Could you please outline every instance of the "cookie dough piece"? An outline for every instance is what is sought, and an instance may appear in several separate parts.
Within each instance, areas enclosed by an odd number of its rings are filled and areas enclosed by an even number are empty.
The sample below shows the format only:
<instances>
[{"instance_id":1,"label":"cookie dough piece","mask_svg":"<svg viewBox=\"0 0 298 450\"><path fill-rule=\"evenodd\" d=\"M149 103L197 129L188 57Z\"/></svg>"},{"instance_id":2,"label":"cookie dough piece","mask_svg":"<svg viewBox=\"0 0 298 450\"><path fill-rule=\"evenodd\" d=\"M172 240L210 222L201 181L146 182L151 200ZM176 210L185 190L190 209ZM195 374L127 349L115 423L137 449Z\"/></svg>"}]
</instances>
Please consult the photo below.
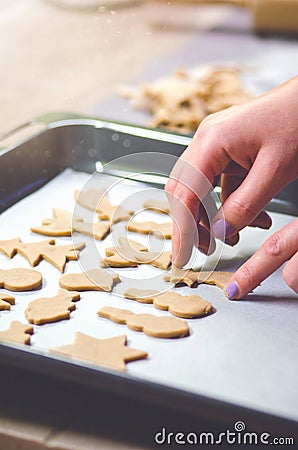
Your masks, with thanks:
<instances>
[{"instance_id":1,"label":"cookie dough piece","mask_svg":"<svg viewBox=\"0 0 298 450\"><path fill-rule=\"evenodd\" d=\"M106 248L105 252L107 256L103 260L101 264L104 267L108 266L111 267L136 267L140 264L149 264L160 269L167 270L171 264L171 252L164 252L160 253L156 252L148 252L146 247L135 241L130 241L120 237L118 247L112 247Z\"/></svg>"},{"instance_id":2,"label":"cookie dough piece","mask_svg":"<svg viewBox=\"0 0 298 450\"><path fill-rule=\"evenodd\" d=\"M75 333L75 340L73 344L57 347L50 350L50 351L77 359L85 361L92 364L97 364L106 368L118 371L126 371L126 362L135 361L141 359L147 358L148 354L144 351L131 348L126 345L127 339L125 335L121 335L113 338L103 339L97 339L79 332Z\"/></svg>"},{"instance_id":3,"label":"cookie dough piece","mask_svg":"<svg viewBox=\"0 0 298 450\"><path fill-rule=\"evenodd\" d=\"M159 291L155 290L146 290L134 288L130 288L125 291L124 296L125 298L138 301L138 302L148 304L152 304L152 298L159 294Z\"/></svg>"},{"instance_id":4,"label":"cookie dough piece","mask_svg":"<svg viewBox=\"0 0 298 450\"><path fill-rule=\"evenodd\" d=\"M106 221L96 222L92 223L75 221L73 224L73 231L89 236L90 236L97 240L102 240L110 233L111 227L111 223Z\"/></svg>"},{"instance_id":5,"label":"cookie dough piece","mask_svg":"<svg viewBox=\"0 0 298 450\"><path fill-rule=\"evenodd\" d=\"M42 226L36 226L30 227L31 231L43 235L56 237L63 236L71 236L72 232L72 215L71 213L58 208L52 208L53 215L53 219L46 218L42 220ZM77 220L82 220L81 218Z\"/></svg>"},{"instance_id":6,"label":"cookie dough piece","mask_svg":"<svg viewBox=\"0 0 298 450\"><path fill-rule=\"evenodd\" d=\"M31 334L32 335L34 331L34 330L32 326L27 324L23 324L17 321L12 321L8 329L4 331L0 332L0 340L9 341L20 344L23 344L30 345Z\"/></svg>"},{"instance_id":7,"label":"cookie dough piece","mask_svg":"<svg viewBox=\"0 0 298 450\"><path fill-rule=\"evenodd\" d=\"M146 299L145 303L152 303L156 309L167 310L172 314L178 317L185 318L191 318L200 317L212 313L212 304L197 295L184 296L175 292L159 293L149 296L148 291L128 289L124 294L124 297L135 300L140 301L144 303L144 298Z\"/></svg>"},{"instance_id":8,"label":"cookie dough piece","mask_svg":"<svg viewBox=\"0 0 298 450\"><path fill-rule=\"evenodd\" d=\"M11 305L14 305L15 303L15 298L12 296L4 293L0 293L0 311L5 310L9 310L11 309Z\"/></svg>"},{"instance_id":9,"label":"cookie dough piece","mask_svg":"<svg viewBox=\"0 0 298 450\"><path fill-rule=\"evenodd\" d=\"M11 291L25 291L32 290L36 289L40 287L42 283L42 274L39 272L34 270L23 268L16 268L12 269L7 269L9 270L0 269L0 288L4 288Z\"/></svg>"},{"instance_id":10,"label":"cookie dough piece","mask_svg":"<svg viewBox=\"0 0 298 450\"><path fill-rule=\"evenodd\" d=\"M126 221L130 219L134 212L126 210L119 205L112 205L107 198L105 190L98 190L90 189L85 191L75 191L74 195L75 199L80 205L85 207L90 210L99 213L97 217L101 220L107 220L112 223L116 223L122 221Z\"/></svg>"},{"instance_id":11,"label":"cookie dough piece","mask_svg":"<svg viewBox=\"0 0 298 450\"><path fill-rule=\"evenodd\" d=\"M168 310L172 314L179 317L186 318L192 318L199 317L210 314L212 311L212 304L201 297L197 295L193 295L183 296L180 294L174 292L170 292L161 294L155 298L153 302L154 306L158 309L164 310Z\"/></svg>"},{"instance_id":12,"label":"cookie dough piece","mask_svg":"<svg viewBox=\"0 0 298 450\"><path fill-rule=\"evenodd\" d=\"M95 190L97 189L90 189L86 190L75 190L74 193L74 198L78 204L94 212L98 212L97 208L100 201L104 198L106 191L105 189Z\"/></svg>"},{"instance_id":13,"label":"cookie dough piece","mask_svg":"<svg viewBox=\"0 0 298 450\"><path fill-rule=\"evenodd\" d=\"M41 298L31 301L25 311L26 319L31 323L38 325L55 322L70 318L70 312L76 309L75 302L80 300L80 296L79 292L68 291L60 288L56 296L49 298Z\"/></svg>"},{"instance_id":14,"label":"cookie dough piece","mask_svg":"<svg viewBox=\"0 0 298 450\"><path fill-rule=\"evenodd\" d=\"M182 283L186 284L191 287L195 283L207 284L214 285L224 290L226 295L226 288L232 275L232 272L214 271L215 272L207 271L196 272L192 270L177 269L179 268L173 266L172 272L164 276L164 280L176 284Z\"/></svg>"},{"instance_id":15,"label":"cookie dough piece","mask_svg":"<svg viewBox=\"0 0 298 450\"><path fill-rule=\"evenodd\" d=\"M139 263L145 264L149 264L155 267L163 270L167 270L170 267L171 263L172 253L169 251L160 253L156 252L144 252L143 254L139 254L135 257Z\"/></svg>"},{"instance_id":16,"label":"cookie dough piece","mask_svg":"<svg viewBox=\"0 0 298 450\"><path fill-rule=\"evenodd\" d=\"M172 222L162 223L157 223L152 221L142 222L130 221L127 225L126 227L128 231L131 231L136 232L142 234L151 234L161 239L171 239L172 235Z\"/></svg>"},{"instance_id":17,"label":"cookie dough piece","mask_svg":"<svg viewBox=\"0 0 298 450\"><path fill-rule=\"evenodd\" d=\"M40 234L48 236L71 236L72 232L75 231L85 235L91 236L98 240L103 240L107 235L110 231L111 226L109 222L98 222L93 223L85 222L80 218L73 219L72 213L56 208L52 208L54 219L43 219L42 226L36 227L31 227L31 231Z\"/></svg>"},{"instance_id":18,"label":"cookie dough piece","mask_svg":"<svg viewBox=\"0 0 298 450\"><path fill-rule=\"evenodd\" d=\"M118 205L113 205L107 200L103 200L100 204L99 209L100 207L100 211L97 217L101 220L107 220L114 224L119 222L122 221L128 221L134 213L134 211L129 211L125 210L122 206Z\"/></svg>"},{"instance_id":19,"label":"cookie dough piece","mask_svg":"<svg viewBox=\"0 0 298 450\"><path fill-rule=\"evenodd\" d=\"M131 329L137 331L141 331L150 336L158 338L177 338L187 336L189 333L189 328L186 321L169 316L158 317L151 314L135 314L129 310L121 309L107 306L98 311L99 316L109 319L114 322L127 325Z\"/></svg>"},{"instance_id":20,"label":"cookie dough piece","mask_svg":"<svg viewBox=\"0 0 298 450\"><path fill-rule=\"evenodd\" d=\"M143 203L143 207L148 210L153 210L153 211L165 214L169 214L170 212L170 207L168 202L166 201L161 201L154 199L149 199Z\"/></svg>"},{"instance_id":21,"label":"cookie dough piece","mask_svg":"<svg viewBox=\"0 0 298 450\"><path fill-rule=\"evenodd\" d=\"M79 252L85 247L85 243L76 244L75 247L73 244L61 245L55 245L55 240L53 239L30 243L22 243L19 237L12 240L0 241L0 252L11 258L17 253L18 253L25 257L34 268L42 259L44 259L53 265L59 270L63 272L67 261L72 260L78 260Z\"/></svg>"},{"instance_id":22,"label":"cookie dough piece","mask_svg":"<svg viewBox=\"0 0 298 450\"><path fill-rule=\"evenodd\" d=\"M116 307L105 306L100 310L96 314L100 317L106 318L116 323L121 324L126 324L129 317L131 317L135 315L132 311L125 309L116 308Z\"/></svg>"},{"instance_id":23,"label":"cookie dough piece","mask_svg":"<svg viewBox=\"0 0 298 450\"><path fill-rule=\"evenodd\" d=\"M109 274L105 269L95 268L97 269L92 269L83 273L69 273L62 275L59 281L60 287L68 290L83 291L104 291L109 292L113 290L114 284L120 282L120 277L116 274Z\"/></svg>"}]
</instances>

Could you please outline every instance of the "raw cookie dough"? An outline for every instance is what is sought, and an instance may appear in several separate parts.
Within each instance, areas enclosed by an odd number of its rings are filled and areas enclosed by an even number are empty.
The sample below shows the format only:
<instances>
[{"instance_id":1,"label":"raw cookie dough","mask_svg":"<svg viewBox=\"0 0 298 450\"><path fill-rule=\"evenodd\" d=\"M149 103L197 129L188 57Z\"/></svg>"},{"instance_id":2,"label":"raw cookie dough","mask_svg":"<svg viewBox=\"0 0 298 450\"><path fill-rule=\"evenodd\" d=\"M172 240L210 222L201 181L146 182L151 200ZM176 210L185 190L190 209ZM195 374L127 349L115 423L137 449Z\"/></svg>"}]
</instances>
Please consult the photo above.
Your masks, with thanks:
<instances>
[{"instance_id":1,"label":"raw cookie dough","mask_svg":"<svg viewBox=\"0 0 298 450\"><path fill-rule=\"evenodd\" d=\"M141 303L150 304L152 304L152 298L158 295L160 291L154 290L149 290L151 289L146 290L134 288L130 288L124 292L124 297L132 300L136 300Z\"/></svg>"},{"instance_id":2,"label":"raw cookie dough","mask_svg":"<svg viewBox=\"0 0 298 450\"><path fill-rule=\"evenodd\" d=\"M110 292L113 288L116 283L120 282L120 277L116 274L111 274L105 270L100 268L96 268L85 272L86 273L69 273L62 275L59 281L59 285L63 288L68 290L83 291L89 291L93 290L98 291L105 291Z\"/></svg>"},{"instance_id":3,"label":"raw cookie dough","mask_svg":"<svg viewBox=\"0 0 298 450\"><path fill-rule=\"evenodd\" d=\"M0 293L0 311L5 310L9 310L11 309L11 305L14 305L15 303L15 298L12 296L4 293Z\"/></svg>"},{"instance_id":4,"label":"raw cookie dough","mask_svg":"<svg viewBox=\"0 0 298 450\"><path fill-rule=\"evenodd\" d=\"M72 260L78 260L79 252L85 247L85 243L76 244L75 247L73 244L61 245L55 245L55 240L53 239L30 243L22 243L19 237L11 240L0 241L0 251L11 259L17 252L23 256L29 261L32 266L36 266L42 259L44 259L53 265L59 270L63 272L67 261Z\"/></svg>"},{"instance_id":5,"label":"raw cookie dough","mask_svg":"<svg viewBox=\"0 0 298 450\"><path fill-rule=\"evenodd\" d=\"M143 234L151 234L161 239L171 239L172 235L172 222L161 223L157 223L152 221L142 222L130 221L127 225L126 227L128 231L131 231Z\"/></svg>"},{"instance_id":6,"label":"raw cookie dough","mask_svg":"<svg viewBox=\"0 0 298 450\"><path fill-rule=\"evenodd\" d=\"M70 312L76 309L75 302L80 300L80 296L79 292L69 291L60 288L56 296L49 298L41 298L31 301L26 308L25 313L27 320L31 323L38 325L55 322L65 319L70 319Z\"/></svg>"},{"instance_id":7,"label":"raw cookie dough","mask_svg":"<svg viewBox=\"0 0 298 450\"><path fill-rule=\"evenodd\" d=\"M127 211L119 205L112 205L107 198L105 190L100 190L90 189L85 191L81 191L75 190L74 197L78 204L85 207L90 210L99 213L97 217L101 220L107 220L112 223L116 223L121 221L125 221L129 220L134 213L133 211Z\"/></svg>"},{"instance_id":8,"label":"raw cookie dough","mask_svg":"<svg viewBox=\"0 0 298 450\"><path fill-rule=\"evenodd\" d=\"M32 290L36 289L40 287L42 283L42 274L39 272L34 270L23 268L6 269L0 269L0 288L4 288L11 291L25 291Z\"/></svg>"},{"instance_id":9,"label":"raw cookie dough","mask_svg":"<svg viewBox=\"0 0 298 450\"><path fill-rule=\"evenodd\" d=\"M146 247L136 241L128 240L124 238L119 238L119 247L108 247L105 251L107 256L103 260L101 264L103 268L107 266L112 267L136 267L140 264L149 264L160 269L167 270L171 264L171 252L148 252Z\"/></svg>"},{"instance_id":10,"label":"raw cookie dough","mask_svg":"<svg viewBox=\"0 0 298 450\"><path fill-rule=\"evenodd\" d=\"M187 133L191 133L195 131L202 120L209 114L240 103L247 100L250 96L245 90L240 76L242 71L240 67L197 66L192 69L186 70L181 69L169 76L158 79L149 84L143 84L135 89L131 88L122 89L122 95L130 97L135 107L147 110L152 114L152 120L149 126L158 127L164 127L176 131Z\"/></svg>"},{"instance_id":11,"label":"raw cookie dough","mask_svg":"<svg viewBox=\"0 0 298 450\"><path fill-rule=\"evenodd\" d=\"M199 317L210 314L213 311L211 303L196 295L183 296L183 295L173 292L159 293L155 294L150 297L149 290L129 289L124 292L124 297L130 299L140 301L143 303L152 303L156 309L167 310L174 315L183 318L192 318Z\"/></svg>"},{"instance_id":12,"label":"raw cookie dough","mask_svg":"<svg viewBox=\"0 0 298 450\"><path fill-rule=\"evenodd\" d=\"M83 360L87 362L100 365L113 370L124 371L126 370L126 363L132 361L147 358L148 354L144 351L131 348L126 346L127 340L126 335L121 335L113 338L103 339L97 339L76 331L74 344L57 347L50 350L50 351L69 356L76 359Z\"/></svg>"},{"instance_id":13,"label":"raw cookie dough","mask_svg":"<svg viewBox=\"0 0 298 450\"><path fill-rule=\"evenodd\" d=\"M32 333L33 335L34 330L32 326L27 324L23 324L17 321L12 321L8 329L4 331L0 332L0 341L2 340L14 342L14 343L30 345L30 341Z\"/></svg>"},{"instance_id":14,"label":"raw cookie dough","mask_svg":"<svg viewBox=\"0 0 298 450\"><path fill-rule=\"evenodd\" d=\"M99 310L97 314L114 322L127 325L131 329L137 331L141 331L150 336L158 338L177 338L186 336L189 334L189 330L187 322L183 320L169 316L164 316L160 317L150 314L135 314L129 310L106 306Z\"/></svg>"},{"instance_id":15,"label":"raw cookie dough","mask_svg":"<svg viewBox=\"0 0 298 450\"><path fill-rule=\"evenodd\" d=\"M149 199L143 203L143 207L148 210L152 210L156 212L167 214L171 213L170 212L170 207L168 202L166 201L162 201L154 199Z\"/></svg>"},{"instance_id":16,"label":"raw cookie dough","mask_svg":"<svg viewBox=\"0 0 298 450\"><path fill-rule=\"evenodd\" d=\"M106 191L105 189L95 190L97 189L90 189L86 190L75 190L74 193L74 198L78 204L94 212L98 212L97 208L99 203L105 195Z\"/></svg>"},{"instance_id":17,"label":"raw cookie dough","mask_svg":"<svg viewBox=\"0 0 298 450\"><path fill-rule=\"evenodd\" d=\"M164 280L176 284L182 283L186 284L191 287L195 283L214 285L224 290L226 296L226 288L232 275L232 272L214 271L215 272L207 271L201 271L196 272L192 270L177 269L179 268L173 266L172 272L164 276Z\"/></svg>"},{"instance_id":18,"label":"raw cookie dough","mask_svg":"<svg viewBox=\"0 0 298 450\"><path fill-rule=\"evenodd\" d=\"M110 231L111 225L109 222L96 222L92 223L88 222L84 222L82 218L78 218L73 219L73 215L69 212L58 208L52 208L54 219L42 219L42 226L30 227L31 231L42 235L58 237L61 236L70 236L74 231L86 235L91 236L98 240L103 240L107 235Z\"/></svg>"}]
</instances>

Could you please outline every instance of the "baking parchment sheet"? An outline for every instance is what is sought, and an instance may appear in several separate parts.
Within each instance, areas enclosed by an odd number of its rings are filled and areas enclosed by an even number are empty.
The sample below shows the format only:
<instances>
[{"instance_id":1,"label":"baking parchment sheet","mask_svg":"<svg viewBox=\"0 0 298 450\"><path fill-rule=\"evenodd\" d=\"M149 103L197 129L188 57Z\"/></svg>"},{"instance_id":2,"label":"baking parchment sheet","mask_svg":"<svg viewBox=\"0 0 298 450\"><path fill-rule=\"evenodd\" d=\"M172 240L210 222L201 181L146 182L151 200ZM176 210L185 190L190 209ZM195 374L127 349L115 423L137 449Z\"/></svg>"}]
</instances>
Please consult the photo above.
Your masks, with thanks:
<instances>
[{"instance_id":1,"label":"baking parchment sheet","mask_svg":"<svg viewBox=\"0 0 298 450\"><path fill-rule=\"evenodd\" d=\"M196 288L180 287L175 291L185 294L198 294L211 301L215 309L215 313L200 319L188 320L191 333L189 337L170 340L156 339L98 317L97 312L102 306L109 305L129 309L137 313L151 313L159 316L168 314L153 307L122 298L120 294L129 287L169 288L169 284L162 281L164 271L145 265L138 268L116 270L123 282L115 287L113 293L95 292L82 292L80 301L76 302L76 310L71 313L71 319L35 327L31 342L34 348L43 352L53 347L72 343L76 330L97 338L104 338L127 334L129 346L147 351L149 355L148 359L127 364L128 373L137 378L163 384L292 419L298 420L298 392L297 388L298 350L298 297L284 283L280 269L265 281L244 301L228 301L221 290L216 287L201 285ZM43 218L52 216L52 207L73 211L74 206L73 191L82 187L91 175L67 169L43 187L4 212L0 217L0 241L18 236L25 242L39 241L48 237L30 233L30 226L41 224ZM42 272L44 279L42 289L34 292L14 293L16 304L10 311L0 312L0 330L5 330L13 319L26 323L25 310L29 302L40 297L50 297L56 295L59 285L60 271L43 260L35 269ZM217 269L235 270L243 260L255 251L269 234L292 220L290 216L272 213L273 225L270 231L252 229L242 230L240 243L233 248L225 248ZM111 191L110 197L113 203L118 203L127 198L133 210L141 210L143 200L154 197L161 199L164 193L126 180L115 185ZM100 254L106 246L110 246L113 236L95 244L98 251L90 256L88 252L94 241L86 236L76 235L74 240L87 242L78 262L72 261L67 263L65 272L79 272L83 269L99 266ZM31 267L24 257L17 255L11 260L0 253L0 267L5 269L17 267ZM148 211L137 215L136 220L168 221L168 216ZM116 179L102 174L96 177L97 188L113 184ZM148 237L134 233L126 233L128 237L148 245ZM56 238L56 243L61 244L72 242L70 238ZM218 252L207 261L210 266L218 257ZM124 225L119 224L114 227L121 235ZM165 245L153 239L151 245ZM170 241L163 247L170 250ZM83 208L75 211L84 213ZM201 263L206 258L201 256Z\"/></svg>"}]
</instances>

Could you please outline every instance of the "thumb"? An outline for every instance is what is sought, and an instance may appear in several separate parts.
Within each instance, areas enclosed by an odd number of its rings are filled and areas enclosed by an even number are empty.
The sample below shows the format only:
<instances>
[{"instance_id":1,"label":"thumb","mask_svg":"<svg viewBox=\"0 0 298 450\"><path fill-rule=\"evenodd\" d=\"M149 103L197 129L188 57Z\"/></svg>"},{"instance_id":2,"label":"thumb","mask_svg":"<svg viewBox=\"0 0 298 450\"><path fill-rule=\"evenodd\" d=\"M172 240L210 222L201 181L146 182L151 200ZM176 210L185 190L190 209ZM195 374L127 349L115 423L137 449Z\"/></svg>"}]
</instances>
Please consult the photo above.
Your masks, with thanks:
<instances>
[{"instance_id":1,"label":"thumb","mask_svg":"<svg viewBox=\"0 0 298 450\"><path fill-rule=\"evenodd\" d=\"M251 223L257 217L267 204L282 187L286 184L278 172L279 167L277 163L273 164L272 160L267 158L261 158L260 152L255 161L248 174L237 189L226 199L213 220L212 227L213 232L216 237L224 241L225 239L235 235L242 229Z\"/></svg>"}]
</instances>

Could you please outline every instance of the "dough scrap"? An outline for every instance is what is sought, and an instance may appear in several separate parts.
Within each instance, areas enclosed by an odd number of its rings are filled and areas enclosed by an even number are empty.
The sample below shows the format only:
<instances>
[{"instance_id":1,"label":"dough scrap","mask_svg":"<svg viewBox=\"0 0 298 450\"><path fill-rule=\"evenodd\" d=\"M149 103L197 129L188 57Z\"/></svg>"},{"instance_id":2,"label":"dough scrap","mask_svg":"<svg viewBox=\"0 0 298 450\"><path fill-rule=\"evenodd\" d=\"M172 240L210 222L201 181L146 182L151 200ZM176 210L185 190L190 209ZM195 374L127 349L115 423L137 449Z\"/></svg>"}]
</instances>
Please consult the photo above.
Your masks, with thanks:
<instances>
[{"instance_id":1,"label":"dough scrap","mask_svg":"<svg viewBox=\"0 0 298 450\"><path fill-rule=\"evenodd\" d=\"M101 190L89 189L84 191L75 190L74 197L78 204L90 210L98 213L98 218L101 220L107 220L112 223L116 223L122 221L128 221L135 211L129 211L125 210L122 206L118 205L112 205L107 198L106 194L106 190Z\"/></svg>"},{"instance_id":2,"label":"dough scrap","mask_svg":"<svg viewBox=\"0 0 298 450\"><path fill-rule=\"evenodd\" d=\"M208 66L199 66L189 70L179 70L169 76L161 78L149 84L143 84L136 88L132 89L122 89L122 95L129 97L136 108L141 108L151 113L152 117L150 125L154 127L163 127L175 131L186 133L193 133L198 127L201 121L209 114L243 102L251 97L245 90L240 78L241 68Z\"/></svg>"},{"instance_id":3,"label":"dough scrap","mask_svg":"<svg viewBox=\"0 0 298 450\"><path fill-rule=\"evenodd\" d=\"M172 314L178 317L185 318L192 318L199 317L210 314L213 309L211 303L197 295L184 296L178 293L173 292L159 293L150 296L146 290L133 289L129 289L124 292L124 297L130 299L140 301L143 303L152 303L156 309L167 310Z\"/></svg>"},{"instance_id":4,"label":"dough scrap","mask_svg":"<svg viewBox=\"0 0 298 450\"><path fill-rule=\"evenodd\" d=\"M166 201L162 201L154 199L149 199L143 203L143 207L148 210L153 210L153 211L165 214L169 214L170 212L170 207L168 202Z\"/></svg>"},{"instance_id":5,"label":"dough scrap","mask_svg":"<svg viewBox=\"0 0 298 450\"><path fill-rule=\"evenodd\" d=\"M19 237L11 240L0 241L0 252L11 258L17 253L18 253L25 257L34 268L42 259L44 259L53 265L59 270L63 272L67 261L72 260L78 260L79 252L85 247L85 243L61 245L55 245L55 239L50 239L32 243L22 243Z\"/></svg>"},{"instance_id":6,"label":"dough scrap","mask_svg":"<svg viewBox=\"0 0 298 450\"><path fill-rule=\"evenodd\" d=\"M117 267L136 267L140 264L149 264L160 269L167 270L171 264L171 252L148 252L146 247L136 241L119 238L119 247L109 247L105 249L106 256L101 263L102 267L106 267L107 266L116 268Z\"/></svg>"},{"instance_id":7,"label":"dough scrap","mask_svg":"<svg viewBox=\"0 0 298 450\"><path fill-rule=\"evenodd\" d=\"M58 208L53 208L53 219L42 219L42 226L30 227L31 231L43 235L56 237L63 236L71 236L74 231L86 235L91 236L98 240L103 240L107 235L110 231L112 225L108 222L94 222L96 223L84 222L83 218L78 218L73 219L73 215L69 212Z\"/></svg>"},{"instance_id":8,"label":"dough scrap","mask_svg":"<svg viewBox=\"0 0 298 450\"><path fill-rule=\"evenodd\" d=\"M137 331L141 331L150 336L158 338L174 338L189 336L189 328L186 321L170 316L164 316L160 317L150 314L135 314L129 310L106 306L99 310L97 314L114 322L127 325L131 329Z\"/></svg>"},{"instance_id":9,"label":"dough scrap","mask_svg":"<svg viewBox=\"0 0 298 450\"><path fill-rule=\"evenodd\" d=\"M25 291L32 290L36 289L40 287L42 283L42 274L39 272L34 270L23 268L16 268L12 269L0 269L0 288L4 288L11 291Z\"/></svg>"},{"instance_id":10,"label":"dough scrap","mask_svg":"<svg viewBox=\"0 0 298 450\"><path fill-rule=\"evenodd\" d=\"M164 275L164 280L176 284L183 283L191 287L192 285L196 283L214 285L222 289L226 296L226 289L229 283L229 281L232 275L232 272L216 271L206 271L196 272L192 270L178 269L177 267L173 267L171 273Z\"/></svg>"},{"instance_id":11,"label":"dough scrap","mask_svg":"<svg viewBox=\"0 0 298 450\"><path fill-rule=\"evenodd\" d=\"M11 309L11 305L14 305L15 303L15 298L12 296L5 293L0 293L0 311L5 310L9 310Z\"/></svg>"},{"instance_id":12,"label":"dough scrap","mask_svg":"<svg viewBox=\"0 0 298 450\"><path fill-rule=\"evenodd\" d=\"M56 296L49 298L41 298L31 301L28 305L25 311L26 319L31 323L38 325L55 322L70 318L70 312L76 309L75 302L80 300L80 296L79 292L69 291L60 288Z\"/></svg>"},{"instance_id":13,"label":"dough scrap","mask_svg":"<svg viewBox=\"0 0 298 450\"><path fill-rule=\"evenodd\" d=\"M12 321L8 329L4 331L0 332L0 340L10 341L15 343L22 344L30 345L31 336L34 332L34 330L32 326L27 324L23 324L18 321Z\"/></svg>"},{"instance_id":14,"label":"dough scrap","mask_svg":"<svg viewBox=\"0 0 298 450\"><path fill-rule=\"evenodd\" d=\"M83 291L104 291L109 292L113 290L114 284L120 282L120 277L116 274L111 274L105 270L100 268L96 268L85 272L86 273L69 273L62 275L59 281L60 287L68 290Z\"/></svg>"},{"instance_id":15,"label":"dough scrap","mask_svg":"<svg viewBox=\"0 0 298 450\"><path fill-rule=\"evenodd\" d=\"M161 239L171 239L172 235L172 222L161 223L157 223L152 221L142 222L130 221L127 225L126 227L128 231L131 231L136 232L142 234L151 234Z\"/></svg>"},{"instance_id":16,"label":"dough scrap","mask_svg":"<svg viewBox=\"0 0 298 450\"><path fill-rule=\"evenodd\" d=\"M75 340L73 344L63 346L50 349L50 351L95 364L114 370L121 371L126 371L126 363L147 358L148 354L144 351L131 348L126 345L127 339L125 335L121 335L113 338L103 339L97 339L76 331Z\"/></svg>"}]
</instances>

